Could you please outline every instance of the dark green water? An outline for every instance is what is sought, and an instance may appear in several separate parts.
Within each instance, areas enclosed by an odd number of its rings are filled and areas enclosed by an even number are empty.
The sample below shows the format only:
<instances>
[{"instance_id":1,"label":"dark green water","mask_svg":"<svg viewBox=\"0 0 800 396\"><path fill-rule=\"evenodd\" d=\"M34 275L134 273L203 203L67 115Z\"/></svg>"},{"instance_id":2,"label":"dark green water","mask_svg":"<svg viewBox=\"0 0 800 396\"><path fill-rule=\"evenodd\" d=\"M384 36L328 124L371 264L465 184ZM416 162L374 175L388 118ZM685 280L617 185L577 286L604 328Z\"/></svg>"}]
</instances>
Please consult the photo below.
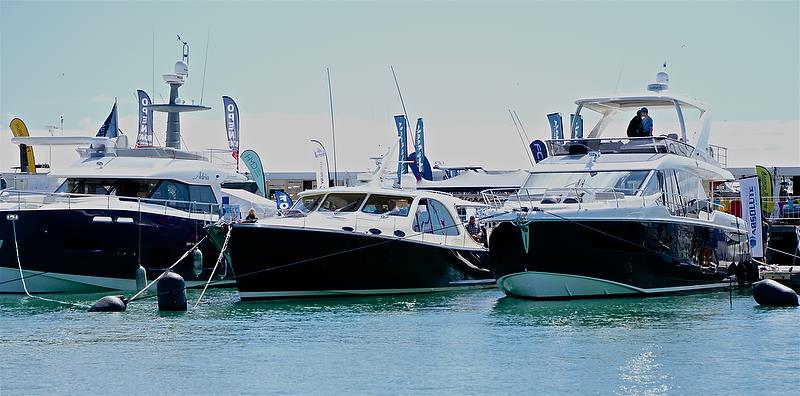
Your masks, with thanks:
<instances>
[{"instance_id":1,"label":"dark green water","mask_svg":"<svg viewBox=\"0 0 800 396\"><path fill-rule=\"evenodd\" d=\"M235 290L211 290L198 308L185 313L158 314L155 299L136 301L124 313L94 313L19 296L0 296L0 395L122 394L505 394L713 394L740 395L793 394L800 389L800 308L759 308L748 292L734 292L731 305L728 292L656 298L538 302L509 299L496 290L426 295L241 303ZM61 295L59 299L90 305L103 295ZM189 291L192 303L199 293Z\"/></svg>"}]
</instances>

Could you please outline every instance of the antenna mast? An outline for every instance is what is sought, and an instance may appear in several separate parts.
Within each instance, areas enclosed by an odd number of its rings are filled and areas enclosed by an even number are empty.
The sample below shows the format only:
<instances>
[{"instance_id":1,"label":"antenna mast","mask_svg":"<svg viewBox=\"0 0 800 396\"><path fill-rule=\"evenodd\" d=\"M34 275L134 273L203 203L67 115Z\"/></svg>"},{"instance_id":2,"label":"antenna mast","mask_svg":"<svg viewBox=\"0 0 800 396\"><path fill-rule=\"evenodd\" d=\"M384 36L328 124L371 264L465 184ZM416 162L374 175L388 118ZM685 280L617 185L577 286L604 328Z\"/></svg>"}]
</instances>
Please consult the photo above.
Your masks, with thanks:
<instances>
[{"instance_id":1,"label":"antenna mast","mask_svg":"<svg viewBox=\"0 0 800 396\"><path fill-rule=\"evenodd\" d=\"M336 143L335 134L334 111L332 93L331 81L329 68L326 67L327 78L329 95L329 99L331 119L331 127L333 143L334 170L334 186L338 186L338 173L337 162Z\"/></svg>"}]
</instances>

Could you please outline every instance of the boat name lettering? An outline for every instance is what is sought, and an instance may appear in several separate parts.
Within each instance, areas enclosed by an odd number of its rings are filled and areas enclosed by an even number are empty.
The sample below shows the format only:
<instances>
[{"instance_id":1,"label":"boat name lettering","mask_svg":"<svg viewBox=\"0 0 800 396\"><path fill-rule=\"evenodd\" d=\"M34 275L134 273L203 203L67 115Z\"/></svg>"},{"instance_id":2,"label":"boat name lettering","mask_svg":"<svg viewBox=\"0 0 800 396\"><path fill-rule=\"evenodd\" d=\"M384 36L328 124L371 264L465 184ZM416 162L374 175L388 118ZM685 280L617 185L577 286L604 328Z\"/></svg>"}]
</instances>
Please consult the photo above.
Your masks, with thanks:
<instances>
[{"instance_id":1,"label":"boat name lettering","mask_svg":"<svg viewBox=\"0 0 800 396\"><path fill-rule=\"evenodd\" d=\"M194 178L193 176L192 180L210 180L210 178L208 174L204 172L200 171L202 172L198 172L198 173Z\"/></svg>"}]
</instances>

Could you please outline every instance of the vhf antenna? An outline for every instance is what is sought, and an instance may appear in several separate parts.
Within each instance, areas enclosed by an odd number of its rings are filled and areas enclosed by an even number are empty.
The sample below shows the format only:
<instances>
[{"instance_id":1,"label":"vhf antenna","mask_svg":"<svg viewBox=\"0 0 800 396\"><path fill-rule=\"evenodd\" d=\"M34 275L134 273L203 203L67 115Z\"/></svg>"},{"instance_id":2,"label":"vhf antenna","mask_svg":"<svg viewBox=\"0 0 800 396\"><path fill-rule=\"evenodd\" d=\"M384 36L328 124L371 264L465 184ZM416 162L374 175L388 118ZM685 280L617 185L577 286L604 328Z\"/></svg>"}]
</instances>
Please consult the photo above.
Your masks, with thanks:
<instances>
[{"instance_id":1,"label":"vhf antenna","mask_svg":"<svg viewBox=\"0 0 800 396\"><path fill-rule=\"evenodd\" d=\"M184 63L188 64L189 54L189 46L187 42L183 41L179 34L177 36L177 40L183 44L183 50L182 59Z\"/></svg>"}]
</instances>

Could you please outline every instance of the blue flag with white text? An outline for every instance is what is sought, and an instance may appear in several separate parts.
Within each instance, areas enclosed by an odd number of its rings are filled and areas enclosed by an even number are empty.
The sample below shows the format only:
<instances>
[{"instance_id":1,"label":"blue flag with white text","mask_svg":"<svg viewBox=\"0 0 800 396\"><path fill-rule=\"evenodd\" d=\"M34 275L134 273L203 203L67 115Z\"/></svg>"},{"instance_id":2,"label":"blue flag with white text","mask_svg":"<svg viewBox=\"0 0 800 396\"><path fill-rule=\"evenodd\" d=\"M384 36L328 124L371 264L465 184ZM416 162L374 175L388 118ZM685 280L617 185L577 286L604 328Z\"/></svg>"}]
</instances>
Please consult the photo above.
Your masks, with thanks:
<instances>
[{"instance_id":1,"label":"blue flag with white text","mask_svg":"<svg viewBox=\"0 0 800 396\"><path fill-rule=\"evenodd\" d=\"M111 112L101 127L95 137L101 137L114 138L119 135L118 123L117 110L117 105L116 100Z\"/></svg>"},{"instance_id":2,"label":"blue flag with white text","mask_svg":"<svg viewBox=\"0 0 800 396\"><path fill-rule=\"evenodd\" d=\"M548 122L550 126L551 130L551 139L555 140L562 139L564 137L562 121L562 117L560 113L552 113L547 115Z\"/></svg>"},{"instance_id":3,"label":"blue flag with white text","mask_svg":"<svg viewBox=\"0 0 800 396\"><path fill-rule=\"evenodd\" d=\"M572 129L571 132L571 138L583 138L583 120L582 115L578 115L576 122L575 118L575 114L570 114L570 124Z\"/></svg>"},{"instance_id":4,"label":"blue flag with white text","mask_svg":"<svg viewBox=\"0 0 800 396\"><path fill-rule=\"evenodd\" d=\"M399 139L399 149L397 173L398 181L399 182L401 175L408 172L406 163L404 162L407 157L407 118L403 115L396 115L394 117Z\"/></svg>"},{"instance_id":5,"label":"blue flag with white text","mask_svg":"<svg viewBox=\"0 0 800 396\"><path fill-rule=\"evenodd\" d=\"M535 162L537 163L544 159L548 156L546 147L545 143L540 140L534 140L529 146L533 154Z\"/></svg>"},{"instance_id":6,"label":"blue flag with white text","mask_svg":"<svg viewBox=\"0 0 800 396\"><path fill-rule=\"evenodd\" d=\"M277 210L285 210L289 209L292 205L292 201L288 194L281 190L277 190L273 193L275 194L275 199L277 203Z\"/></svg>"},{"instance_id":7,"label":"blue flag with white text","mask_svg":"<svg viewBox=\"0 0 800 396\"><path fill-rule=\"evenodd\" d=\"M238 161L239 157L239 114L238 107L232 98L228 96L222 96L223 100L225 117L225 123L229 147L234 158Z\"/></svg>"},{"instance_id":8,"label":"blue flag with white text","mask_svg":"<svg viewBox=\"0 0 800 396\"><path fill-rule=\"evenodd\" d=\"M136 147L149 147L153 146L153 112L146 107L152 103L148 94L142 90L137 90L139 108L138 119L138 132L137 136Z\"/></svg>"},{"instance_id":9,"label":"blue flag with white text","mask_svg":"<svg viewBox=\"0 0 800 396\"><path fill-rule=\"evenodd\" d=\"M418 118L416 123L414 147L416 155L415 162L417 172L413 172L419 181L421 177L429 181L431 179L430 175L425 174L424 159L426 159L425 152L423 118Z\"/></svg>"}]
</instances>

